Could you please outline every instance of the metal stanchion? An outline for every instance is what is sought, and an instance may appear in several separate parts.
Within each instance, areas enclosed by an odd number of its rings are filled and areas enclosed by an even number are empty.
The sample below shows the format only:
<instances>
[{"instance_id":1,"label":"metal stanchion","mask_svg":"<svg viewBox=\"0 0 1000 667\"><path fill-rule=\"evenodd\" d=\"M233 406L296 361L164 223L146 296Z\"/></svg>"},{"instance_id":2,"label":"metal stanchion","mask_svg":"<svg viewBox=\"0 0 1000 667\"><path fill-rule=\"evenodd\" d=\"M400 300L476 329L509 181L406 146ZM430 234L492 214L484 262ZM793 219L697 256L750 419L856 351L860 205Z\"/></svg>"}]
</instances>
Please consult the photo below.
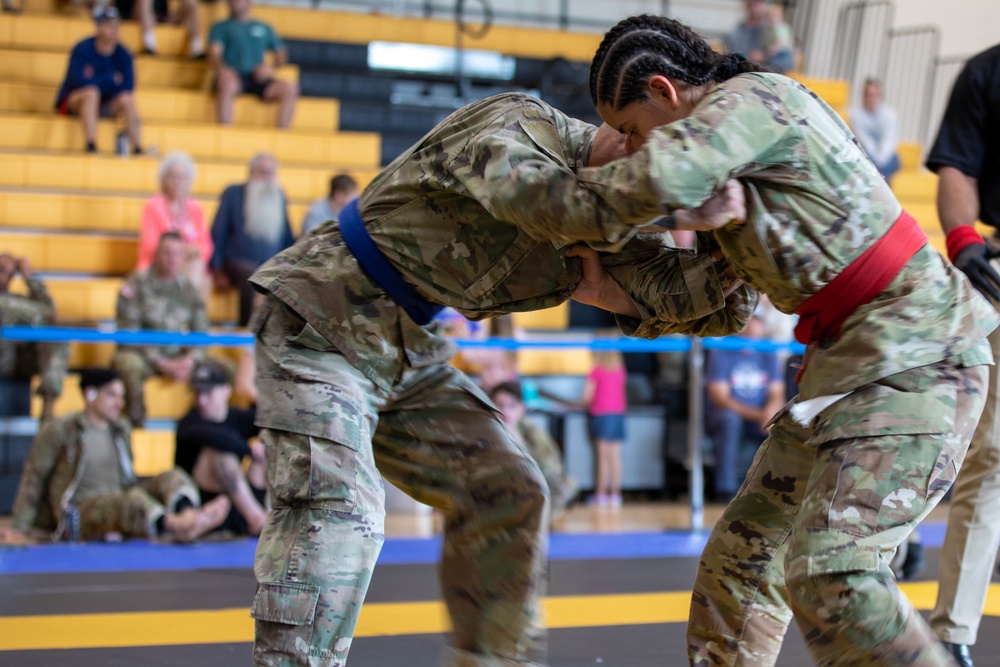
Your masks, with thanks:
<instances>
[{"instance_id":1,"label":"metal stanchion","mask_svg":"<svg viewBox=\"0 0 1000 667\"><path fill-rule=\"evenodd\" d=\"M701 338L692 337L689 353L689 395L688 428L689 487L692 530L702 530L704 526L704 485L702 451L704 408L703 404L704 346Z\"/></svg>"}]
</instances>

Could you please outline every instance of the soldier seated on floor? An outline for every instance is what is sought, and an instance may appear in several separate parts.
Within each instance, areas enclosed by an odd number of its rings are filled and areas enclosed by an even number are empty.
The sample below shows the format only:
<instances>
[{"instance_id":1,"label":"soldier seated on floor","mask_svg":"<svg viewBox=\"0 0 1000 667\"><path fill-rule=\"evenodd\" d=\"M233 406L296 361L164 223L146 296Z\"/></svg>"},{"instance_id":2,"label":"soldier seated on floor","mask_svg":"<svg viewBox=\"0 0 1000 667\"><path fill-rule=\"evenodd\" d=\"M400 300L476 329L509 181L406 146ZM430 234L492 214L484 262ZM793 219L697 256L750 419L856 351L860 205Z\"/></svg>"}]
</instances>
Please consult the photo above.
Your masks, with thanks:
<instances>
[{"instance_id":1,"label":"soldier seated on floor","mask_svg":"<svg viewBox=\"0 0 1000 667\"><path fill-rule=\"evenodd\" d=\"M161 538L190 542L212 530L224 521L230 509L229 499L222 496L203 506L196 486L190 476L176 468L142 481L137 479L132 464L130 428L120 419L124 401L124 385L116 373L106 369L93 369L82 372L80 385L85 397L84 411L52 419L44 424L33 442L23 469L13 511L12 526L0 529L0 543L14 544L31 542L30 532L36 528L49 532L53 539L101 540L109 536Z\"/></svg>"}]
</instances>

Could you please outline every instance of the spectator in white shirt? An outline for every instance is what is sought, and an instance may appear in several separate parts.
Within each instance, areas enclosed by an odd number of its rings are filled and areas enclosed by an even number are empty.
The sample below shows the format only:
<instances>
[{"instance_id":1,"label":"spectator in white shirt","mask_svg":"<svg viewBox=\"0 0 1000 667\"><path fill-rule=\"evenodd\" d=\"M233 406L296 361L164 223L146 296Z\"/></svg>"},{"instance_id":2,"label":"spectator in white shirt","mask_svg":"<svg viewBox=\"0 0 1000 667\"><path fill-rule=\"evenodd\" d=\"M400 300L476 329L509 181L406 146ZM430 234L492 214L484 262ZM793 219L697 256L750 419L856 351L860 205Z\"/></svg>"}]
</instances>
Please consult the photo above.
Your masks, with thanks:
<instances>
[{"instance_id":1,"label":"spectator in white shirt","mask_svg":"<svg viewBox=\"0 0 1000 667\"><path fill-rule=\"evenodd\" d=\"M850 114L850 122L852 129L863 148L887 182L891 182L892 176L901 168L898 154L899 132L898 116L894 109L883 103L882 87L878 80L870 78L865 81L861 106L853 109Z\"/></svg>"}]
</instances>

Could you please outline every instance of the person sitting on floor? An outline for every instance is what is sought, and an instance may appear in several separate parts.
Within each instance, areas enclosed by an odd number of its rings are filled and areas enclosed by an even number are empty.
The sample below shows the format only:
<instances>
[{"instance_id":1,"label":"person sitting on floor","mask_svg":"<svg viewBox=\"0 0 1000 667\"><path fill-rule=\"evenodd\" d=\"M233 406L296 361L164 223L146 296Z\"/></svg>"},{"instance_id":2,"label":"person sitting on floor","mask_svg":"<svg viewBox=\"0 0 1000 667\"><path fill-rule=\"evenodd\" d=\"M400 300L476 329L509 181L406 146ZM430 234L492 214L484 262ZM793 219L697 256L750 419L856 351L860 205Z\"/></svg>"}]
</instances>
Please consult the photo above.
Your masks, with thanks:
<instances>
[{"instance_id":1,"label":"person sitting on floor","mask_svg":"<svg viewBox=\"0 0 1000 667\"><path fill-rule=\"evenodd\" d=\"M124 386L116 372L106 369L90 369L81 373L80 385L85 399L85 410L49 420L42 426L33 442L24 465L13 509L12 526L0 529L0 544L30 543L30 532L36 528L47 531L56 539L100 540L114 534L126 537L168 538L184 542L193 541L221 524L229 512L230 501L224 496L202 506L195 482L184 472L175 468L143 481L137 478L132 462L131 433L128 424L120 419L124 403Z\"/></svg>"},{"instance_id":2,"label":"person sitting on floor","mask_svg":"<svg viewBox=\"0 0 1000 667\"><path fill-rule=\"evenodd\" d=\"M254 424L255 410L243 410L229 406L233 388L227 372L219 363L208 361L198 366L193 373L191 385L195 398L194 407L178 422L176 436L175 464L193 476L205 503L219 496L229 497L233 508L220 528L241 535L259 535L265 519L266 467L263 444L256 438L259 430ZM245 476L241 465L244 457L251 457Z\"/></svg>"},{"instance_id":3,"label":"person sitting on floor","mask_svg":"<svg viewBox=\"0 0 1000 667\"><path fill-rule=\"evenodd\" d=\"M523 399L523 389L518 381L505 381L493 386L488 394L500 411L504 422L517 437L540 468L549 488L552 512L556 515L567 508L576 497L579 489L576 480L564 470L562 453L558 445L550 435L536 424L526 418L526 406Z\"/></svg>"}]
</instances>

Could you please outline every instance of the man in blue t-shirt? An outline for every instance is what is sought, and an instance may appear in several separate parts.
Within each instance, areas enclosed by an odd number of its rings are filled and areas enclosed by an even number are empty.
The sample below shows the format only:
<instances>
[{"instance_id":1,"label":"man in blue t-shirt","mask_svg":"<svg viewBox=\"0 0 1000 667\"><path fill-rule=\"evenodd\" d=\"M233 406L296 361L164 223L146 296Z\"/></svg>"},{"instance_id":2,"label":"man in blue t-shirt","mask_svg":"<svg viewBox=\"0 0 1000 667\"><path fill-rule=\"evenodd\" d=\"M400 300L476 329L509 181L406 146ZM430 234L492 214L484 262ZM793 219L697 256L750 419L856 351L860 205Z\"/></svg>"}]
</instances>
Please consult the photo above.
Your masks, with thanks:
<instances>
[{"instance_id":1,"label":"man in blue t-shirt","mask_svg":"<svg viewBox=\"0 0 1000 667\"><path fill-rule=\"evenodd\" d=\"M230 18L213 25L209 34L209 60L216 73L215 83L218 119L221 125L229 125L232 121L234 99L241 93L251 93L263 100L278 102L277 126L284 129L290 126L299 92L296 83L273 78L274 69L287 63L287 52L282 41L271 26L250 17L251 0L229 0ZM265 61L266 52L273 52L273 66Z\"/></svg>"},{"instance_id":2,"label":"man in blue t-shirt","mask_svg":"<svg viewBox=\"0 0 1000 667\"><path fill-rule=\"evenodd\" d=\"M708 356L706 376L707 393L706 412L707 429L713 441L715 457L715 500L728 502L736 493L740 484L740 473L745 473L746 466L742 465L741 446L744 440L753 440L758 444L764 440L764 426L783 405L785 398L785 386L777 355L773 352L744 350L711 350ZM754 340L763 339L764 323L760 313L755 313L741 335Z\"/></svg>"},{"instance_id":3,"label":"man in blue t-shirt","mask_svg":"<svg viewBox=\"0 0 1000 667\"><path fill-rule=\"evenodd\" d=\"M98 117L123 117L132 152L141 155L142 149L139 118L133 95L135 81L132 54L119 42L120 22L118 10L113 6L96 8L94 15L96 26L95 36L79 42L72 50L65 77L56 98L55 107L59 113L80 116L88 153L96 153L96 137Z\"/></svg>"}]
</instances>

